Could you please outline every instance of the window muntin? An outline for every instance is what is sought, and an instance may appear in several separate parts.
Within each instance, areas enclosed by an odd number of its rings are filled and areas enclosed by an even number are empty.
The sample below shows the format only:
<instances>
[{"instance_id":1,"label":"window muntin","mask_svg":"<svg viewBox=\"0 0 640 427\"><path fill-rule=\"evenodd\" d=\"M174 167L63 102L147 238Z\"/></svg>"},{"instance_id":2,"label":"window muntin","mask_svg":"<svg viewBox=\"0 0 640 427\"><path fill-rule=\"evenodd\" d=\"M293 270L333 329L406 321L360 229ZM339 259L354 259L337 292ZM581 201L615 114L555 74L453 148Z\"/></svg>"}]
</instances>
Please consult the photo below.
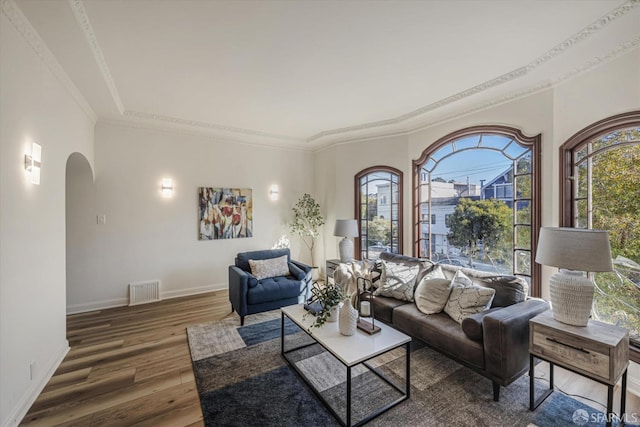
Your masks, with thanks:
<instances>
[{"instance_id":1,"label":"window muntin","mask_svg":"<svg viewBox=\"0 0 640 427\"><path fill-rule=\"evenodd\" d=\"M588 127L579 132L562 145L561 185L561 226L583 228L604 229L609 231L613 260L614 272L593 274L596 286L593 310L593 317L598 320L621 325L630 329L630 342L640 342L640 219L638 215L638 207L640 199L640 170L637 165L640 161L640 110L607 118ZM631 359L640 362L640 351L631 351Z\"/></svg>"},{"instance_id":2,"label":"window muntin","mask_svg":"<svg viewBox=\"0 0 640 427\"><path fill-rule=\"evenodd\" d=\"M458 258L457 247L452 251L447 235L451 217L459 198L480 198L476 190L452 183L454 194L438 193L437 185L430 180L438 178L438 169L462 154L468 155L480 150L493 153L505 162L504 175L492 183L483 183L480 194L501 200L512 210L513 221L509 239L513 242L508 263L499 266L495 261L492 265L478 264L479 268L504 269L506 264L509 272L523 277L531 283L531 295L540 296L540 267L533 262L540 220L539 201L540 176L539 171L540 135L528 138L516 129L499 126L479 126L455 132L437 141L425 150L420 158L414 161L414 255L434 258L435 253L444 252L444 258ZM444 224L432 224L431 217L433 211L444 215ZM482 241L477 245L482 249ZM440 182L449 180L440 178Z\"/></svg>"},{"instance_id":3,"label":"window muntin","mask_svg":"<svg viewBox=\"0 0 640 427\"><path fill-rule=\"evenodd\" d=\"M402 172L394 168L383 166L376 166L362 171L355 175L356 214L359 224L360 235L355 239L356 257L360 259L374 259L383 251L402 253Z\"/></svg>"}]
</instances>

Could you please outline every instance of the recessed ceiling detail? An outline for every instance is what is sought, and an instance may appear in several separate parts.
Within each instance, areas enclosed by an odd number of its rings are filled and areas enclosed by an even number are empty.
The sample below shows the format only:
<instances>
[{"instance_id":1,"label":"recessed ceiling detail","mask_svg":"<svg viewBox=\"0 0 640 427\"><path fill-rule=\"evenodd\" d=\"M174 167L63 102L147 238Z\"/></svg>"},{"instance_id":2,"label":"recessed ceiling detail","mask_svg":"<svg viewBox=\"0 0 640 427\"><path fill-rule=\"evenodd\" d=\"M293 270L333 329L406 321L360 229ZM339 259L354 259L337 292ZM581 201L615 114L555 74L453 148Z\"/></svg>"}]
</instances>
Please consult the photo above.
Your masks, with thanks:
<instances>
[{"instance_id":1,"label":"recessed ceiling detail","mask_svg":"<svg viewBox=\"0 0 640 427\"><path fill-rule=\"evenodd\" d=\"M469 2L413 1L375 2L256 1L232 2L206 2L190 0L155 2L142 1L108 2L93 0L68 0L62 3L33 0L2 0L3 13L16 25L10 14L21 10L40 36L41 47L16 26L45 62L75 86L102 122L121 121L184 131L189 128L224 140L314 150L337 142L410 132L544 90L640 47L640 1L583 0L548 3L536 1L508 2L488 0Z\"/></svg>"},{"instance_id":2,"label":"recessed ceiling detail","mask_svg":"<svg viewBox=\"0 0 640 427\"><path fill-rule=\"evenodd\" d=\"M110 92L114 102L119 112L123 114L125 109L106 61L97 40L82 0L67 0L70 6L78 23L82 30L93 53L96 62L102 73L105 82Z\"/></svg>"},{"instance_id":3,"label":"recessed ceiling detail","mask_svg":"<svg viewBox=\"0 0 640 427\"><path fill-rule=\"evenodd\" d=\"M1 0L0 9L17 31L61 83L88 117L95 123L98 117L91 107L56 59L45 43L26 18L23 13L17 6L14 0Z\"/></svg>"}]
</instances>

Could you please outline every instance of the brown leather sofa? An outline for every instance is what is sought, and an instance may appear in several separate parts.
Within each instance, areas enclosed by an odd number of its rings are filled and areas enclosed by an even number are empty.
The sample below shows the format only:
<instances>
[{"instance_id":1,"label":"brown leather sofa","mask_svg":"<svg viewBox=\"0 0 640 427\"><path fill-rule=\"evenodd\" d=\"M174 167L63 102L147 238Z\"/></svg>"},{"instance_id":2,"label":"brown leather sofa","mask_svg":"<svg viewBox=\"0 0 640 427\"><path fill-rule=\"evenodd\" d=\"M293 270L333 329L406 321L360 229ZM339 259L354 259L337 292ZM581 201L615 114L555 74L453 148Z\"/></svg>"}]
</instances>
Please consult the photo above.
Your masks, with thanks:
<instances>
[{"instance_id":1,"label":"brown leather sofa","mask_svg":"<svg viewBox=\"0 0 640 427\"><path fill-rule=\"evenodd\" d=\"M472 269L462 268L463 272L475 283L485 286L494 287L495 282L518 283L524 288L519 302L508 305L513 296L513 288L507 291L512 293L511 297L503 298L497 291L492 307L488 310L471 316L463 320L462 326L444 312L426 315L419 310L414 302L408 302L377 295L373 300L375 318L392 325L397 329L418 339L434 349L491 380L493 384L493 399L499 401L500 386L507 386L528 371L529 353L529 319L549 309L548 304L543 300L526 297L527 283L523 279L510 276L501 276ZM379 259L410 265L420 265L419 278L435 266L428 260L387 253L382 253ZM446 278L452 278L460 267L440 264Z\"/></svg>"}]
</instances>

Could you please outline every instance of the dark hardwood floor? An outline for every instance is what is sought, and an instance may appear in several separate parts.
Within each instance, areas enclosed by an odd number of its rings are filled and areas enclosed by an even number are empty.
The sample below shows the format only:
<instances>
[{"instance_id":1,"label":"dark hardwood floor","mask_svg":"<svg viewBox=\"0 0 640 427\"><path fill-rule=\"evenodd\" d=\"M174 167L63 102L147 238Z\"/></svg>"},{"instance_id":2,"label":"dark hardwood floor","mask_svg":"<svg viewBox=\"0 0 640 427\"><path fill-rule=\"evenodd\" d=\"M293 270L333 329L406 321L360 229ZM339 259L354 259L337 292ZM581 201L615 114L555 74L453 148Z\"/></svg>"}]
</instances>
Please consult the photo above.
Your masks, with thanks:
<instances>
[{"instance_id":1,"label":"dark hardwood floor","mask_svg":"<svg viewBox=\"0 0 640 427\"><path fill-rule=\"evenodd\" d=\"M231 312L227 290L130 307L122 307L68 316L67 329L71 350L32 407L21 424L25 426L166 426L203 426L202 415L189 353L186 331L187 326L225 318ZM565 392L584 396L595 401L586 403L601 410L606 402L606 387L602 385L558 368L555 374L555 384ZM640 397L627 393L627 413L635 413L640 420ZM536 371L536 376L546 377L544 363ZM523 404L528 404L528 396L523 396ZM617 403L620 389L618 384L616 398Z\"/></svg>"}]
</instances>

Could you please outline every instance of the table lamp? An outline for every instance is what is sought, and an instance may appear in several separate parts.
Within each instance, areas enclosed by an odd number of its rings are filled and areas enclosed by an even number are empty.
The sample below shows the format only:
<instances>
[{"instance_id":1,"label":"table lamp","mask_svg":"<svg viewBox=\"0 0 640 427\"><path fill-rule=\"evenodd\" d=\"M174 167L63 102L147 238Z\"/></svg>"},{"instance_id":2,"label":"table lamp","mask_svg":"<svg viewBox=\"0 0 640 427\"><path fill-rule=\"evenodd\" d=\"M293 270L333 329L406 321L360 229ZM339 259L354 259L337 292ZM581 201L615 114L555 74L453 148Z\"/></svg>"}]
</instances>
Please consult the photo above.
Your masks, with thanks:
<instances>
[{"instance_id":1,"label":"table lamp","mask_svg":"<svg viewBox=\"0 0 640 427\"><path fill-rule=\"evenodd\" d=\"M601 230L580 229L576 228L542 227L540 231L536 257L535 261L539 264L558 267L559 271L552 276L549 281L551 305L554 317L557 321L576 326L586 326L590 317L593 301L595 286L591 278L583 272L601 272L612 271L612 264L608 232Z\"/></svg>"},{"instance_id":2,"label":"table lamp","mask_svg":"<svg viewBox=\"0 0 640 427\"><path fill-rule=\"evenodd\" d=\"M351 261L354 257L354 246L351 237L358 237L358 225L356 219L337 219L335 225L334 232L334 236L339 236L344 237L339 244L340 261L344 263Z\"/></svg>"}]
</instances>

